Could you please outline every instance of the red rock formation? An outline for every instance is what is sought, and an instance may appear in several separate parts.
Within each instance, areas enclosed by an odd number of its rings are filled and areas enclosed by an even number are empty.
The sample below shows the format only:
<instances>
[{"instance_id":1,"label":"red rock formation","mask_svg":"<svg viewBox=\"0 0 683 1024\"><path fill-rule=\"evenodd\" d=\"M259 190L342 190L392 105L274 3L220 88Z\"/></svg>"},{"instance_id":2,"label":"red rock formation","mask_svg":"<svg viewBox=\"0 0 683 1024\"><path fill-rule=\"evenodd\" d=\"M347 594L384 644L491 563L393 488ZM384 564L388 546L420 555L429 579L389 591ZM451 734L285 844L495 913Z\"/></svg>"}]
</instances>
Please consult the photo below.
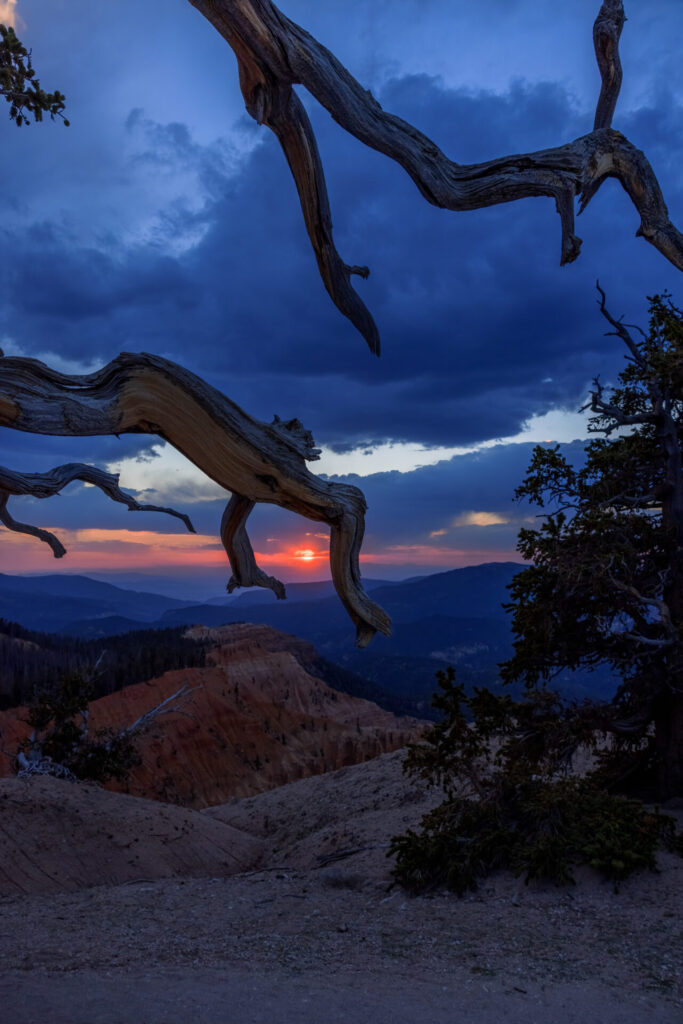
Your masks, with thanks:
<instances>
[{"instance_id":1,"label":"red rock formation","mask_svg":"<svg viewBox=\"0 0 683 1024\"><path fill-rule=\"evenodd\" d=\"M24 718L26 713L24 708L19 707L0 712L0 777L5 777L14 774L13 756L17 751L22 740L28 737L30 731L25 723Z\"/></svg>"},{"instance_id":2,"label":"red rock formation","mask_svg":"<svg viewBox=\"0 0 683 1024\"><path fill-rule=\"evenodd\" d=\"M130 723L185 685L193 689L179 713L164 714L137 743L142 763L133 770L125 786L109 785L137 795L198 808L225 802L231 798L248 796L292 781L354 764L398 748L415 739L423 725L414 719L399 718L371 703L336 691L305 671L298 659L311 654L310 645L265 626L231 625L209 630L199 626L193 631L215 643L204 668L190 668L166 673L159 679L132 686L91 704L91 728L110 726L117 729Z\"/></svg>"}]
</instances>

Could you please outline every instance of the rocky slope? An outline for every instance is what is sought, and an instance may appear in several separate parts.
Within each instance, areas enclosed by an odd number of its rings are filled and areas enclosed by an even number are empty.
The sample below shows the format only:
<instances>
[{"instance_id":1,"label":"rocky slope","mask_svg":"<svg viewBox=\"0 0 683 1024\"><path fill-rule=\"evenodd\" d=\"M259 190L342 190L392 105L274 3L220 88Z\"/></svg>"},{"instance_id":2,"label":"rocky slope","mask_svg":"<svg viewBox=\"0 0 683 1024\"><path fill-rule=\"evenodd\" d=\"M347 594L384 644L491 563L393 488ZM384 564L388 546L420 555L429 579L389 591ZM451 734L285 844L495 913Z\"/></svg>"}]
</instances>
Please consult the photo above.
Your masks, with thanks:
<instances>
[{"instance_id":1,"label":"rocky slope","mask_svg":"<svg viewBox=\"0 0 683 1024\"><path fill-rule=\"evenodd\" d=\"M248 870L263 858L263 842L216 820L185 809L108 792L97 786L70 782L48 777L0 779L0 897L23 893L40 894L75 891L99 885L118 885L146 878L220 877Z\"/></svg>"},{"instance_id":2,"label":"rocky slope","mask_svg":"<svg viewBox=\"0 0 683 1024\"><path fill-rule=\"evenodd\" d=\"M302 667L310 655L310 645L268 627L235 624L210 630L197 626L192 632L212 643L206 666L168 672L158 679L129 687L91 703L90 728L111 727L117 729L132 722L186 685L192 691L177 712L161 716L137 744L142 763L134 768L125 786L110 785L135 795L195 808L219 804L231 798L247 796L306 777L360 762L403 746L418 736L423 724L415 719L399 718L369 702L335 691ZM4 750L13 750L23 729L16 710L0 714ZM4 774L9 772L8 758L4 758Z\"/></svg>"},{"instance_id":3,"label":"rocky slope","mask_svg":"<svg viewBox=\"0 0 683 1024\"><path fill-rule=\"evenodd\" d=\"M11 1024L139 1024L172 1024L189 1019L204 1024L226 1019L226 1005L235 1024L298 1024L301 1020L369 1024L451 1024L456 1019L481 1024L551 1024L679 1022L681 1006L680 931L683 861L671 853L659 855L660 874L642 872L627 879L618 895L586 867L574 887L558 888L498 874L461 900L437 891L415 899L387 886L391 879L387 848L391 835L413 826L439 796L401 774L401 751L198 813L53 779L0 781L0 881L12 874L15 884L0 901L0 1007ZM233 854L242 853L246 873L237 873Z\"/></svg>"}]
</instances>

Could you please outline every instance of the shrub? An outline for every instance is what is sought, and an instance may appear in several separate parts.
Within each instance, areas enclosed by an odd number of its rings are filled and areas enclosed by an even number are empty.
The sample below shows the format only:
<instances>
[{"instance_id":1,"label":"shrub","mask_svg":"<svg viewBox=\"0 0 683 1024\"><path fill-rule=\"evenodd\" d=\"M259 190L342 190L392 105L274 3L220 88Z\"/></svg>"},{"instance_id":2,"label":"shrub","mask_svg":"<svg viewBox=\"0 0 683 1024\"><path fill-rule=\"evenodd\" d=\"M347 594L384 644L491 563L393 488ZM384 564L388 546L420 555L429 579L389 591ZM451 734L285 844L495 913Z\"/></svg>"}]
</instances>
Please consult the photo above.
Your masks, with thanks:
<instances>
[{"instance_id":1,"label":"shrub","mask_svg":"<svg viewBox=\"0 0 683 1024\"><path fill-rule=\"evenodd\" d=\"M422 819L420 831L392 837L390 854L396 854L395 881L414 893L442 885L461 895L476 888L479 880L497 869L506 868L528 880L539 878L561 884L574 883L573 867L587 863L613 882L616 891L621 881L638 868L656 869L656 850L662 845L683 855L683 835L677 834L673 818L611 791L605 780L610 778L608 751L602 748L594 770L581 777L570 774L572 757L580 745L596 751L605 745L605 735L599 731L600 707L592 703L568 704L550 690L531 690L518 700L480 688L467 696L451 668L436 675L441 689L432 703L445 717L426 732L423 743L411 745L403 770L444 789L445 801Z\"/></svg>"}]
</instances>

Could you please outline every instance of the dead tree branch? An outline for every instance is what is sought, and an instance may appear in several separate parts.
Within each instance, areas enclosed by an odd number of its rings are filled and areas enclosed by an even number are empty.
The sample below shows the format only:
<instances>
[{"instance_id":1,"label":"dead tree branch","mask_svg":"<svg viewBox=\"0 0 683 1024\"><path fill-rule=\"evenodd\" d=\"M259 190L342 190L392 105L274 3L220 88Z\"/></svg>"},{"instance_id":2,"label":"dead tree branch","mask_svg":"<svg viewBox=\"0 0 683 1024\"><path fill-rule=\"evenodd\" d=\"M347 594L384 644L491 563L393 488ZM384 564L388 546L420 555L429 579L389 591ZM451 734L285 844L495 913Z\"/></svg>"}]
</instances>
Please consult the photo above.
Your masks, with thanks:
<instances>
[{"instance_id":1,"label":"dead tree branch","mask_svg":"<svg viewBox=\"0 0 683 1024\"><path fill-rule=\"evenodd\" d=\"M610 128L622 82L622 68L618 49L619 41L625 20L625 15L622 0L604 0L593 27L593 39L596 58L601 77L602 86L595 114L594 131Z\"/></svg>"},{"instance_id":2,"label":"dead tree branch","mask_svg":"<svg viewBox=\"0 0 683 1024\"><path fill-rule=\"evenodd\" d=\"M157 718L165 714L171 713L186 714L181 709L191 694L200 689L201 686L190 688L185 684L174 693L146 712L130 725L124 728L117 734L117 738L122 737L132 738L147 730Z\"/></svg>"},{"instance_id":3,"label":"dead tree branch","mask_svg":"<svg viewBox=\"0 0 683 1024\"><path fill-rule=\"evenodd\" d=\"M657 422L657 414L653 412L647 412L628 414L624 413L618 406L609 402L604 399L604 387L596 377L593 382L593 389L590 394L590 401L580 408L580 412L589 409L596 415L612 421L608 426L589 424L589 432L596 433L602 433L608 436L620 427L646 424Z\"/></svg>"},{"instance_id":4,"label":"dead tree branch","mask_svg":"<svg viewBox=\"0 0 683 1024\"><path fill-rule=\"evenodd\" d=\"M29 739L27 749L20 749L15 756L18 777L25 778L38 775L61 778L71 781L78 781L79 777L72 772L70 768L44 753L45 746L55 733L56 725L41 735L34 729ZM115 743L125 740L131 740L148 730L155 721L162 715L170 713L185 714L182 707L192 693L202 687L190 688L185 684L174 693L146 712L130 725L110 735L109 740L97 740L105 750L111 750ZM78 739L74 741L74 749L88 739L88 727L89 711L86 703L79 710L75 716L81 720L78 728Z\"/></svg>"},{"instance_id":5,"label":"dead tree branch","mask_svg":"<svg viewBox=\"0 0 683 1024\"><path fill-rule=\"evenodd\" d=\"M17 774L18 778L27 778L35 776L47 776L64 779L68 781L79 781L69 768L48 756L44 756L37 749L30 751L28 756L21 750L16 754Z\"/></svg>"},{"instance_id":6,"label":"dead tree branch","mask_svg":"<svg viewBox=\"0 0 683 1024\"><path fill-rule=\"evenodd\" d=\"M113 475L94 467L78 463L63 465L43 474L22 474L0 466L0 520L8 529L36 537L50 546L56 558L62 558L67 551L62 543L51 532L14 520L7 508L8 498L13 495L29 495L39 498L46 498L55 495L71 482L78 480L89 483L99 488L112 500L126 505L130 511L149 511L166 513L183 521L190 532L195 532L189 517L172 509L140 503L118 488L118 475Z\"/></svg>"},{"instance_id":7,"label":"dead tree branch","mask_svg":"<svg viewBox=\"0 0 683 1024\"><path fill-rule=\"evenodd\" d=\"M0 359L0 425L36 434L67 436L118 435L128 433L158 435L179 450L209 477L232 494L220 532L234 572L229 587L252 585L269 587L284 597L283 585L258 569L244 526L254 502L274 504L331 527L330 564L335 589L356 626L359 647L367 644L376 631L390 633L390 619L365 593L360 582L359 555L363 537L366 505L362 492L354 486L326 481L309 472L305 462L319 457L311 436L297 420L267 424L252 419L229 399L184 368L156 355L122 354L94 374L65 375L36 360L23 358ZM6 493L33 494L41 498L60 489L70 479L89 479L113 498L134 508L145 509L118 490L116 479L89 467L71 465L35 477L0 470L0 485Z\"/></svg>"},{"instance_id":8,"label":"dead tree branch","mask_svg":"<svg viewBox=\"0 0 683 1024\"><path fill-rule=\"evenodd\" d=\"M683 271L683 236L671 222L656 176L646 157L619 132L610 128L621 82L618 42L625 18L622 0L604 0L594 25L594 41L602 85L592 133L553 149L498 158L469 166L451 161L431 140L412 125L385 111L328 49L282 13L270 0L190 0L228 42L237 57L240 84L247 111L259 123L269 126L281 144L295 180L306 225L325 287L338 308L360 331L373 353L380 354L379 334L370 313L349 282L354 273L367 278L368 268L347 265L336 250L324 173L315 135L305 110L292 87L298 84L306 88L343 128L365 144L398 162L409 174L426 200L435 206L454 211L473 210L537 195L554 199L561 223L561 264L572 262L579 255L581 240L574 231L574 201L579 197L581 212L609 176L618 179L641 215L638 233Z\"/></svg>"}]
</instances>

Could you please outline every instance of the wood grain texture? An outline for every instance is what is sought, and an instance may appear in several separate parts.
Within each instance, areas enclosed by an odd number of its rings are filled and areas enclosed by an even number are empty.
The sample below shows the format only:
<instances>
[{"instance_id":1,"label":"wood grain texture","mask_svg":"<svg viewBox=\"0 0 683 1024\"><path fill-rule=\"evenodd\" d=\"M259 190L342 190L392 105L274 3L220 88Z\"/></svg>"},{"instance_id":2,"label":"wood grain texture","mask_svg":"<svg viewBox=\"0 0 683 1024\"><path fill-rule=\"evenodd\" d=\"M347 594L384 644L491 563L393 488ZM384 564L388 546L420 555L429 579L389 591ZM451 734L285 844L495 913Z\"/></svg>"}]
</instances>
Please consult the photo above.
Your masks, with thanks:
<instances>
[{"instance_id":1,"label":"wood grain texture","mask_svg":"<svg viewBox=\"0 0 683 1024\"><path fill-rule=\"evenodd\" d=\"M621 82L618 42L625 18L622 0L604 0L594 26L595 50L602 81L593 132L552 149L501 157L469 166L449 159L429 138L412 125L383 110L371 93L364 89L332 53L301 27L289 19L269 0L189 0L222 34L236 55L245 108L257 122L272 129L280 141L296 184L304 218L325 287L341 312L357 327L373 353L380 354L379 333L371 315L350 282L352 274L367 276L368 268L347 265L336 250L324 173L313 129L293 86L302 84L348 133L403 166L429 204L453 211L472 210L535 196L547 196L555 201L561 224L561 264L569 263L579 256L582 240L575 234L574 205L578 196L581 212L608 176L619 180L641 217L638 233L683 271L683 236L671 222L657 179L646 157L620 133L610 128Z\"/></svg>"},{"instance_id":2,"label":"wood grain texture","mask_svg":"<svg viewBox=\"0 0 683 1024\"><path fill-rule=\"evenodd\" d=\"M297 420L267 424L255 420L218 391L183 367L155 355L123 353L96 373L81 375L65 375L32 358L0 358L0 425L36 434L82 436L133 433L155 434L171 444L232 496L224 516L220 534L234 571L229 587L263 585L284 596L284 586L258 569L244 524L255 502L274 504L331 527L330 566L336 591L357 628L357 643L363 647L377 631L390 633L390 619L362 590L359 567L366 504L362 492L354 486L327 481L310 473L305 462L318 457L311 435ZM135 510L153 509L180 515L172 510L140 505L118 489L117 478L90 467L74 464L33 477L0 469L0 496L21 493L44 497L59 490L71 479L85 479ZM25 524L9 524L5 507L5 525L20 530ZM51 542L33 527L22 529Z\"/></svg>"}]
</instances>

